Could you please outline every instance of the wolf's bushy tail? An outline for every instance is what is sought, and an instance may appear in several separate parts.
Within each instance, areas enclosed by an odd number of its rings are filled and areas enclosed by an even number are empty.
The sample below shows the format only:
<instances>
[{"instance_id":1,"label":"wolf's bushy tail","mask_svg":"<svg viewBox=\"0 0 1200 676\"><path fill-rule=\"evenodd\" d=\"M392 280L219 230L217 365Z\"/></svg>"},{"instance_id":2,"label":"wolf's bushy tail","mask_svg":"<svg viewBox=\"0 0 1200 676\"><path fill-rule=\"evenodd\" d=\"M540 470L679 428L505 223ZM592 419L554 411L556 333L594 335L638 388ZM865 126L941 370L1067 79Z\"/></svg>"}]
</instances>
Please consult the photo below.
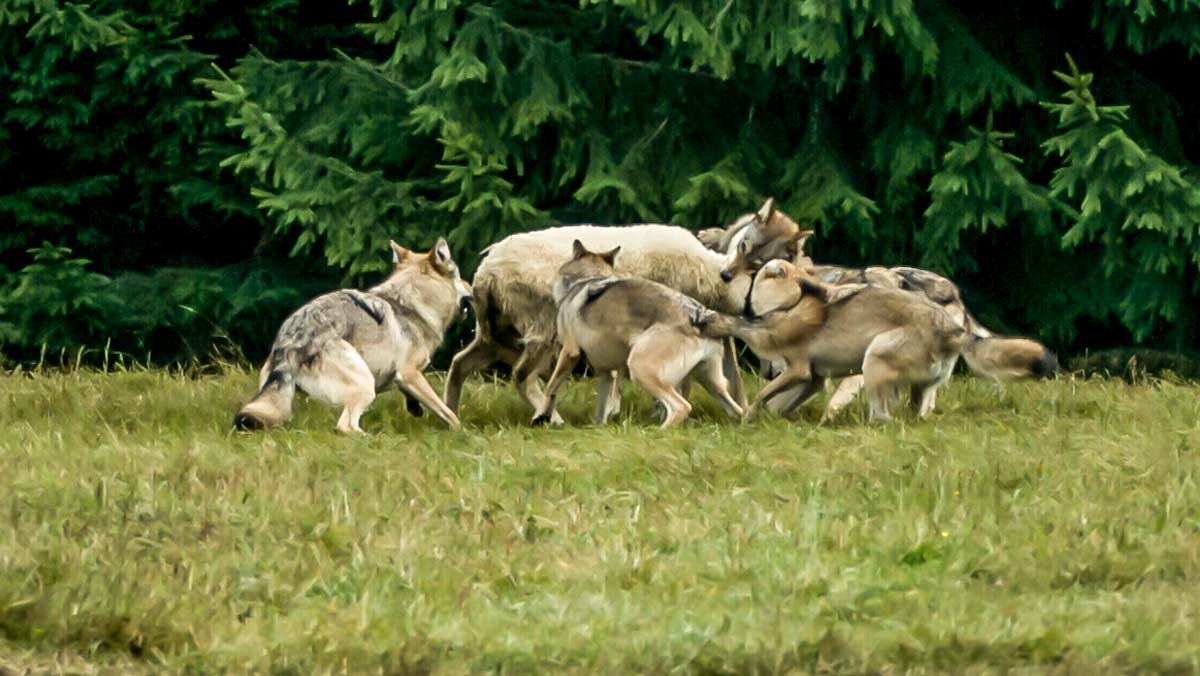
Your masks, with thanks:
<instances>
[{"instance_id":1,"label":"wolf's bushy tail","mask_svg":"<svg viewBox=\"0 0 1200 676\"><path fill-rule=\"evenodd\" d=\"M272 354L264 368L268 372L260 388L252 400L242 407L234 416L233 425L236 430L255 430L282 425L290 417L296 386L295 379L299 364L299 355L293 350L277 349Z\"/></svg>"},{"instance_id":2,"label":"wolf's bushy tail","mask_svg":"<svg viewBox=\"0 0 1200 676\"><path fill-rule=\"evenodd\" d=\"M1042 378L1051 376L1060 369L1055 353L1039 342L1029 338L988 335L987 337L974 339L967 344L962 353L969 368L974 374L1001 382L1032 378Z\"/></svg>"}]
</instances>

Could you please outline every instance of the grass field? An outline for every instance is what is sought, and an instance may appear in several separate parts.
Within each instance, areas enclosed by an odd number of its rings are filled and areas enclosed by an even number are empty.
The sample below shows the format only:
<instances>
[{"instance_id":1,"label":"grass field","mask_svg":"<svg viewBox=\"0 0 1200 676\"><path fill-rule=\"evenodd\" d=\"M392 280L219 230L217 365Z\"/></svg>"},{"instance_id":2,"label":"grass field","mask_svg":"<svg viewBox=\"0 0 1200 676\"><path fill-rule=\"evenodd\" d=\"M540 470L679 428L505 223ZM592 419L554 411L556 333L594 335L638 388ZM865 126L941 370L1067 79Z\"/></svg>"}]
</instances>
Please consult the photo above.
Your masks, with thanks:
<instances>
[{"instance_id":1,"label":"grass field","mask_svg":"<svg viewBox=\"0 0 1200 676\"><path fill-rule=\"evenodd\" d=\"M382 394L363 421L367 437L346 438L333 433L336 411L303 401L288 429L261 434L230 433L231 413L253 390L253 375L240 372L190 379L162 372L78 373L0 378L0 672L232 673L583 672L1044 671L1200 671L1200 389L1186 385L1071 379L997 387L964 377L951 381L932 420L865 426L862 401L838 424L817 427L812 406L803 421L725 425L713 400L697 392L698 411L682 430L658 431L649 400L632 389L620 422L603 429L583 425L592 407L588 385L571 384L561 407L576 427L548 430L526 427L527 413L510 389L477 381L467 390L463 432L444 431L429 417L409 418L397 393Z\"/></svg>"}]
</instances>

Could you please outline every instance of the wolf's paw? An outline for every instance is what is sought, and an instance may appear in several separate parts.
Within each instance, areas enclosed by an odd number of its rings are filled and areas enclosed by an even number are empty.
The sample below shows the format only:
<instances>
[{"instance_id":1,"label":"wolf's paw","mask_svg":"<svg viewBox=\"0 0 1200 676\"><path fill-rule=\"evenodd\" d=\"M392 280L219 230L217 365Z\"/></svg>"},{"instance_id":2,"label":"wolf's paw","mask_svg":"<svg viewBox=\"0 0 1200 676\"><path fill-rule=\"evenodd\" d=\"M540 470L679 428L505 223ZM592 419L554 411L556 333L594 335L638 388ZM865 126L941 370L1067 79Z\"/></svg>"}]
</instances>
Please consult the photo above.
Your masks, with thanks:
<instances>
[{"instance_id":1,"label":"wolf's paw","mask_svg":"<svg viewBox=\"0 0 1200 676\"><path fill-rule=\"evenodd\" d=\"M419 401L413 397L405 396L405 404L407 412L414 417L422 417L424 411Z\"/></svg>"},{"instance_id":2,"label":"wolf's paw","mask_svg":"<svg viewBox=\"0 0 1200 676\"><path fill-rule=\"evenodd\" d=\"M566 423L556 410L548 412L542 410L535 414L531 421L534 426L543 426L547 425L555 427L561 426Z\"/></svg>"}]
</instances>

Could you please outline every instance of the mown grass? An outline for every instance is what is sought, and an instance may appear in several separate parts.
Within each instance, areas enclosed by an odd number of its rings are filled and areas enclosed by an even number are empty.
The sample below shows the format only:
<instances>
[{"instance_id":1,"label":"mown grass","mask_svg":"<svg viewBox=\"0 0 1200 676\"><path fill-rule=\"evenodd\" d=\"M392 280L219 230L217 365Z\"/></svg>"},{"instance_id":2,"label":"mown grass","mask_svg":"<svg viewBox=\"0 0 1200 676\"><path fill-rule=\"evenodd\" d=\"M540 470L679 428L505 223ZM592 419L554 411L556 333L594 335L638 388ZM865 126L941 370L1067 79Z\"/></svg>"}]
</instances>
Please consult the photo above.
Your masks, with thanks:
<instances>
[{"instance_id":1,"label":"mown grass","mask_svg":"<svg viewBox=\"0 0 1200 676\"><path fill-rule=\"evenodd\" d=\"M368 437L348 438L333 433L334 410L303 402L288 429L262 434L230 433L231 414L255 387L248 372L190 379L162 372L74 373L0 378L0 671L368 673L507 671L641 672L984 671L1195 671L1200 669L1200 398L1192 385L1066 379L1005 387L958 377L944 391L932 421L866 426L861 402L838 424L773 420L732 427L703 393L694 419L677 431L656 430L650 401L632 389L620 422L605 428L531 429L514 393L494 383L472 382L464 404L465 432L444 431L429 417L409 418L397 393L383 394L363 421ZM569 420L583 424L592 408L590 385L571 384L562 406Z\"/></svg>"}]
</instances>

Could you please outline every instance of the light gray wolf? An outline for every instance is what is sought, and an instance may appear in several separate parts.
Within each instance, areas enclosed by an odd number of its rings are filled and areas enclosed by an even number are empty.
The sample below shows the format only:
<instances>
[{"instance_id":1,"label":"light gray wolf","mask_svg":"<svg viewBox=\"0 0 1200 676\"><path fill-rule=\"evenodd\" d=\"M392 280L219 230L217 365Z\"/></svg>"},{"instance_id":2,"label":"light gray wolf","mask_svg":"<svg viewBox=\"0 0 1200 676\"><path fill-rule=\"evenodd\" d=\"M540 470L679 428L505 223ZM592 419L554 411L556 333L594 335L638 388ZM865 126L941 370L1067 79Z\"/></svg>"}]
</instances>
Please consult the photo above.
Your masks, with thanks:
<instances>
[{"instance_id":1,"label":"light gray wolf","mask_svg":"<svg viewBox=\"0 0 1200 676\"><path fill-rule=\"evenodd\" d=\"M445 240L441 237L428 253L415 253L392 242L393 270L384 282L365 291L345 289L322 295L302 306L283 322L261 372L259 391L234 417L235 429L255 429L282 425L290 416L296 388L328 404L344 406L336 428L343 432L362 432L358 421L380 390L394 383L407 396L409 412L417 412L416 401L452 427L460 427L458 416L441 401L422 373L451 322L461 315L470 299L471 287L462 279Z\"/></svg>"},{"instance_id":2,"label":"light gray wolf","mask_svg":"<svg viewBox=\"0 0 1200 676\"><path fill-rule=\"evenodd\" d=\"M510 236L486 248L473 280L473 299L477 326L473 341L453 358L444 390L446 404L457 412L464 382L473 373L499 360L512 366L512 378L521 396L536 412L544 409L540 379L552 367L557 343L552 285L560 266L571 259L573 242L578 239L591 251L607 251L620 246L623 254L616 262L615 275L639 277L661 283L721 312L740 312L745 287L722 280L721 271L729 262L729 252L719 253L705 247L693 232L677 226L647 224L605 227L586 225L563 226ZM736 400L741 404L746 400L732 342L727 341L722 364ZM773 201L766 217L779 222L774 229L789 230L786 215L773 208ZM561 423L561 418L551 409L551 423Z\"/></svg>"},{"instance_id":3,"label":"light gray wolf","mask_svg":"<svg viewBox=\"0 0 1200 676\"><path fill-rule=\"evenodd\" d=\"M760 357L783 360L784 370L757 394L751 413L763 406L783 416L822 389L825 379L862 374L868 394L871 420L888 420L895 393L901 387L910 387L912 405L920 417L929 414L937 388L948 379L969 335L945 310L922 295L892 288L862 284L831 286L814 279L806 270L782 260L768 262L754 275L742 317L730 322L718 321L705 326L704 333L718 338L732 334L744 341ZM813 316L798 314L806 296L823 296L823 317L818 324Z\"/></svg>"},{"instance_id":4,"label":"light gray wolf","mask_svg":"<svg viewBox=\"0 0 1200 676\"><path fill-rule=\"evenodd\" d=\"M729 416L740 420L743 410L730 394L722 366L722 341L702 336L698 324L704 323L712 313L696 300L662 284L647 279L615 276L613 267L621 246L604 253L589 252L580 240L574 240L572 258L560 266L553 285L553 295L557 304L556 327L561 348L540 409L534 415L534 423L549 422L559 388L583 354L601 377L596 420L602 424L610 413L608 380L613 372L628 370L629 377L665 407L664 429L678 424L687 418L693 408L678 388L691 375L716 398Z\"/></svg>"}]
</instances>

